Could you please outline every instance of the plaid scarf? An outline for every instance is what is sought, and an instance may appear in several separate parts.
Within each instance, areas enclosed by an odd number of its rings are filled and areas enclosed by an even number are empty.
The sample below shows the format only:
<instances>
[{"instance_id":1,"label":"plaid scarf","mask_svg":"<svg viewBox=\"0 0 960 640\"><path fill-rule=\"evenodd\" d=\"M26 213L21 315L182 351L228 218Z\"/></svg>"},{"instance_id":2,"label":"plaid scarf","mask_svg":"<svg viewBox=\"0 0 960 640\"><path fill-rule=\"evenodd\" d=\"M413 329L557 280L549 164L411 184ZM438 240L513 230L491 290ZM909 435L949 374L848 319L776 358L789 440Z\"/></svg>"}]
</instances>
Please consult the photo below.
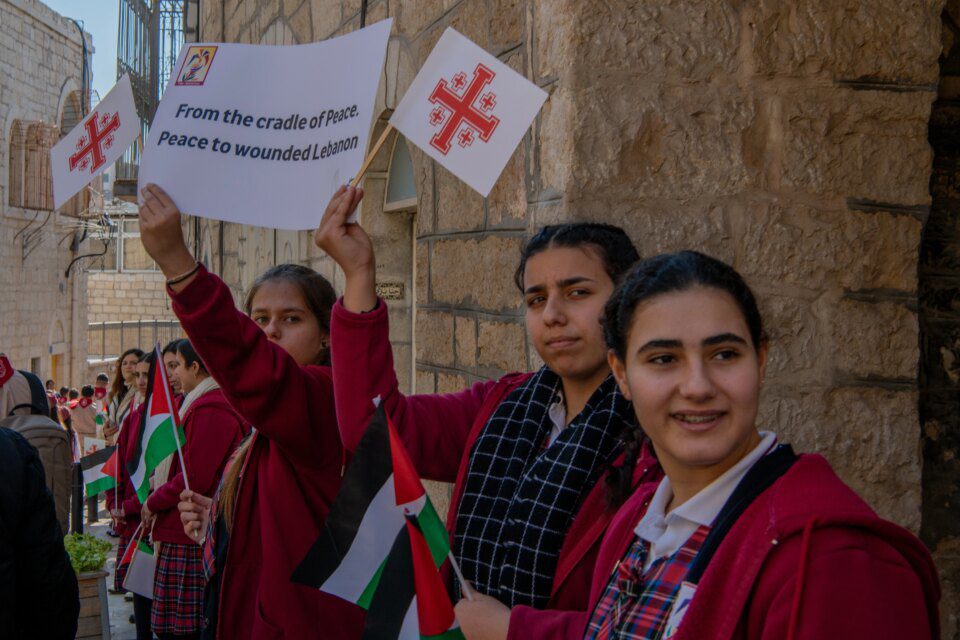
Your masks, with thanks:
<instances>
[{"instance_id":1,"label":"plaid scarf","mask_svg":"<svg viewBox=\"0 0 960 640\"><path fill-rule=\"evenodd\" d=\"M464 575L483 593L495 597L509 606L523 605L544 608L549 600L557 561L568 529L582 501L598 479L603 468L623 449L618 435L635 424L632 408L619 392L612 374L601 383L582 410L550 446L544 447L550 431L549 406L558 398L561 382L558 375L543 366L528 382L513 391L499 406L472 447L463 496L459 506L454 547Z\"/></svg>"}]
</instances>

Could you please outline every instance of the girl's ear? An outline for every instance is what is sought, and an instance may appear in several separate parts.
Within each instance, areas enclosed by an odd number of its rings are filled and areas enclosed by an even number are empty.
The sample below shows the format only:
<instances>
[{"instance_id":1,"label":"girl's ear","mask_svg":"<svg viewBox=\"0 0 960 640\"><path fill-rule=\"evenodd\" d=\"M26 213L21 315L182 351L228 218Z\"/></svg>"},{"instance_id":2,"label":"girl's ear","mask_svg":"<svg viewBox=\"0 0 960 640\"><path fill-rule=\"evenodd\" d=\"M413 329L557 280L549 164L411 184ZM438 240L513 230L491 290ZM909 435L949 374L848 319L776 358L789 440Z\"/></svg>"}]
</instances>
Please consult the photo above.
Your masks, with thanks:
<instances>
[{"instance_id":1,"label":"girl's ear","mask_svg":"<svg viewBox=\"0 0 960 640\"><path fill-rule=\"evenodd\" d=\"M609 348L607 356L608 363L617 383L622 395L628 400L632 401L629 387L627 383L626 373L624 365L613 350Z\"/></svg>"}]
</instances>

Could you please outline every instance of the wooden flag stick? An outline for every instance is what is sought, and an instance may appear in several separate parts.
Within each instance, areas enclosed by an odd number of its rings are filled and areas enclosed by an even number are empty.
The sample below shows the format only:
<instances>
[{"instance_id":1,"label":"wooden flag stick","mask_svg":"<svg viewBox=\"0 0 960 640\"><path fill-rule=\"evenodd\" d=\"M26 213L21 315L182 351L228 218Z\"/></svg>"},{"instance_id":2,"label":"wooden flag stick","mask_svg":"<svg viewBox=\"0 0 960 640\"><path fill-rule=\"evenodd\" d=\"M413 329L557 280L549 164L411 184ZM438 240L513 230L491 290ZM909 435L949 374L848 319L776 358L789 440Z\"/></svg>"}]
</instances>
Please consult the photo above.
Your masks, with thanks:
<instances>
[{"instance_id":1,"label":"wooden flag stick","mask_svg":"<svg viewBox=\"0 0 960 640\"><path fill-rule=\"evenodd\" d=\"M161 384L163 384L165 394L171 414L171 422L176 448L180 463L185 490L191 490L188 479L186 466L184 460L179 435L180 422L178 410L173 401L169 384L164 371L158 371ZM156 360L155 365L159 367L164 367L159 341L155 346Z\"/></svg>"},{"instance_id":2,"label":"wooden flag stick","mask_svg":"<svg viewBox=\"0 0 960 640\"><path fill-rule=\"evenodd\" d=\"M368 154L356 176L350 184L354 186L358 185L360 181L368 169L373 160L380 150L386 141L390 133L395 130L392 124L388 123L374 146Z\"/></svg>"},{"instance_id":3,"label":"wooden flag stick","mask_svg":"<svg viewBox=\"0 0 960 640\"><path fill-rule=\"evenodd\" d=\"M454 557L452 551L448 551L448 558L460 584L464 596L469 601L473 601L473 594L471 589L464 577L459 566Z\"/></svg>"}]
</instances>

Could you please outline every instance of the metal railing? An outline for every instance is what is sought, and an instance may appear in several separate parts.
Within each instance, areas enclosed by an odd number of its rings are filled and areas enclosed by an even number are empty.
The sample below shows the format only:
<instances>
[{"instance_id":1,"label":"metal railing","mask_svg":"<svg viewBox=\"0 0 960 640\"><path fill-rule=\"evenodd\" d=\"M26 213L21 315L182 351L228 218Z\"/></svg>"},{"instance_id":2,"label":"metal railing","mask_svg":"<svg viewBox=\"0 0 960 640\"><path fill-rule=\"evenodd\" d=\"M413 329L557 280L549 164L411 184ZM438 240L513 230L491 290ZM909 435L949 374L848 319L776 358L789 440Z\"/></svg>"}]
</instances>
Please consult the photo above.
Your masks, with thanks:
<instances>
[{"instance_id":1,"label":"metal railing","mask_svg":"<svg viewBox=\"0 0 960 640\"><path fill-rule=\"evenodd\" d=\"M130 321L112 321L89 323L87 332L88 344L88 360L105 360L117 357L129 348L137 347L149 351L158 341L162 346L171 340L186 337L177 320L132 320Z\"/></svg>"}]
</instances>

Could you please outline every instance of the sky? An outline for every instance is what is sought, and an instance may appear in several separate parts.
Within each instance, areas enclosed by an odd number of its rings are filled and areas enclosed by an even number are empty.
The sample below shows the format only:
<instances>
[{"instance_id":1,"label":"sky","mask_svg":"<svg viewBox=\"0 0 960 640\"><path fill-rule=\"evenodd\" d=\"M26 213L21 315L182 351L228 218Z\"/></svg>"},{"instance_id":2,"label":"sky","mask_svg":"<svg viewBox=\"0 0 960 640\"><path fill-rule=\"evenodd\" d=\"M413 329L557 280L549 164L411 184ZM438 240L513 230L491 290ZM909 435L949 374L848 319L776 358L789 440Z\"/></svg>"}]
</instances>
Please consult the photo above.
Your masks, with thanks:
<instances>
[{"instance_id":1,"label":"sky","mask_svg":"<svg viewBox=\"0 0 960 640\"><path fill-rule=\"evenodd\" d=\"M102 98L112 88L116 81L116 57L118 30L119 0L40 0L45 4L65 17L76 19L93 38L95 52L92 58L92 88ZM92 95L92 101L97 100Z\"/></svg>"}]
</instances>

